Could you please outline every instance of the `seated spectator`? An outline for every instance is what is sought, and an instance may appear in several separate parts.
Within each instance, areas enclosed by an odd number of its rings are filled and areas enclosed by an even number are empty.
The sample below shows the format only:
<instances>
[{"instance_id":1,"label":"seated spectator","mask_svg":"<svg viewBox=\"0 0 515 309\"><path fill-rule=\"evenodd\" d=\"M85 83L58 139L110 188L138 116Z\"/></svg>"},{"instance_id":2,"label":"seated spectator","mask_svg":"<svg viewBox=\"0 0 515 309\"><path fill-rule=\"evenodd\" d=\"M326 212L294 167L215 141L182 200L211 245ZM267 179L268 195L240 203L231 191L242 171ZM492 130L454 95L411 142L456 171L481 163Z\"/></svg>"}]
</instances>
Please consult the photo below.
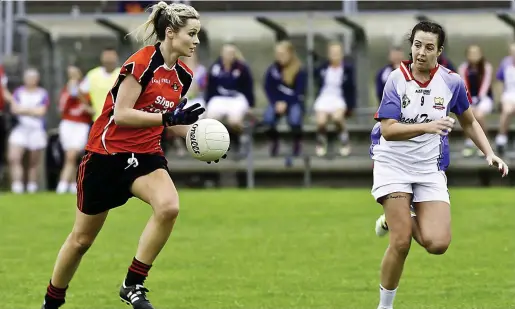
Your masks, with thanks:
<instances>
[{"instance_id":1,"label":"seated spectator","mask_svg":"<svg viewBox=\"0 0 515 309\"><path fill-rule=\"evenodd\" d=\"M243 151L242 145L248 141L248 137L243 135L244 119L250 108L254 107L254 87L250 69L245 62L241 53L234 44L227 43L222 46L221 55L210 68L208 72L207 88L205 92L206 112L206 117L219 120L227 120L228 127L231 138L231 151L238 153Z\"/></svg>"},{"instance_id":2,"label":"seated spectator","mask_svg":"<svg viewBox=\"0 0 515 309\"><path fill-rule=\"evenodd\" d=\"M438 57L437 61L439 64L447 68L452 71L456 71L454 65L447 56L443 53Z\"/></svg>"},{"instance_id":3,"label":"seated spectator","mask_svg":"<svg viewBox=\"0 0 515 309\"><path fill-rule=\"evenodd\" d=\"M201 104L201 106L205 108L205 104L204 97L205 91L207 84L207 72L206 67L199 62L197 53L195 53L190 57L183 57L181 60L194 72L192 83L189 89L187 94L188 100L187 106L197 103ZM186 154L186 149L184 139L171 136L167 138L169 141L173 141L175 147L177 151L177 154L180 158ZM205 113L198 118L200 119L205 118Z\"/></svg>"},{"instance_id":4,"label":"seated spectator","mask_svg":"<svg viewBox=\"0 0 515 309\"><path fill-rule=\"evenodd\" d=\"M339 152L341 156L348 156L351 151L348 132L345 125L345 117L347 113L351 112L356 105L356 86L353 66L345 62L342 47L339 42L333 42L328 45L328 57L327 61L317 68L314 75L315 83L318 89L318 94L314 104L314 110L316 114L317 130L317 141L316 152L317 156L325 156L327 153L328 140L327 135L327 126L329 122L333 122L337 129L340 145Z\"/></svg>"},{"instance_id":5,"label":"seated spectator","mask_svg":"<svg viewBox=\"0 0 515 309\"><path fill-rule=\"evenodd\" d=\"M68 193L76 193L77 191L75 178L78 160L78 158L83 152L88 139L90 125L95 111L92 106L84 102L79 97L80 94L79 87L82 77L80 69L74 66L69 66L67 71L68 77L68 82L62 90L59 101L59 110L61 114L61 121L59 127L59 139L62 147L65 153L64 165L61 171L60 178L56 191L59 194Z\"/></svg>"},{"instance_id":6,"label":"seated spectator","mask_svg":"<svg viewBox=\"0 0 515 309\"><path fill-rule=\"evenodd\" d=\"M279 146L279 135L276 128L278 120L285 115L293 135L293 143L292 156L299 156L301 149L302 127L303 116L305 107L304 104L307 81L307 75L297 55L291 42L287 41L280 41L275 48L275 62L270 66L265 74L264 85L265 90L269 103L264 116L264 124L269 127L269 136L272 142L270 152L271 156L278 156Z\"/></svg>"},{"instance_id":7,"label":"seated spectator","mask_svg":"<svg viewBox=\"0 0 515 309\"><path fill-rule=\"evenodd\" d=\"M375 81L376 91L376 96L378 100L378 104L381 102L383 91L388 77L392 71L396 69L400 66L400 62L405 59L405 55L401 47L391 47L389 54L389 63L378 71L376 75Z\"/></svg>"},{"instance_id":8,"label":"seated spectator","mask_svg":"<svg viewBox=\"0 0 515 309\"><path fill-rule=\"evenodd\" d=\"M492 112L494 103L493 103L491 86L493 71L492 65L485 59L479 46L475 45L472 45L467 48L466 55L466 61L458 67L458 72L463 79L472 98L472 110L478 122L486 133L487 130L485 120L485 116ZM463 156L468 157L474 155L474 144L471 139L466 139L463 151ZM477 155L483 155L481 151L477 150Z\"/></svg>"},{"instance_id":9,"label":"seated spectator","mask_svg":"<svg viewBox=\"0 0 515 309\"><path fill-rule=\"evenodd\" d=\"M8 141L8 157L11 179L12 182L11 187L12 192L19 194L25 192L25 187L23 181L24 169L22 164L22 160L25 150L29 153L28 179L26 190L30 193L34 193L39 189L37 184L42 154L47 144L47 135L45 129L45 117L49 103L49 98L46 90L38 86L39 80L39 72L34 69L28 69L24 74L24 85L16 89L13 94L14 102L11 106L11 111L15 117L17 123L11 131Z\"/></svg>"},{"instance_id":10,"label":"seated spectator","mask_svg":"<svg viewBox=\"0 0 515 309\"><path fill-rule=\"evenodd\" d=\"M498 135L496 137L496 142L497 150L500 155L504 155L508 144L508 132L511 118L515 113L515 43L510 44L510 55L504 58L501 62L497 72L496 77L503 85L503 92L501 98L501 111L499 129Z\"/></svg>"}]
</instances>

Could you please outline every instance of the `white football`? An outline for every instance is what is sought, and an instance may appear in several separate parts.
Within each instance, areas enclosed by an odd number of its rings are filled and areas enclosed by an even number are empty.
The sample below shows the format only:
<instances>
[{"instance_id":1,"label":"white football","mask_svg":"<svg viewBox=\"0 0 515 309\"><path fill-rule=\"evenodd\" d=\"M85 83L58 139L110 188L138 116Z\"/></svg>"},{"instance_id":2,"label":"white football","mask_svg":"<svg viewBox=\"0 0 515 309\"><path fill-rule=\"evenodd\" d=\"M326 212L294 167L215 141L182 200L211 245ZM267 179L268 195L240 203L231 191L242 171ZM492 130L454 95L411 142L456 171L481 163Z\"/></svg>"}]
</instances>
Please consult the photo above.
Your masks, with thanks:
<instances>
[{"instance_id":1,"label":"white football","mask_svg":"<svg viewBox=\"0 0 515 309\"><path fill-rule=\"evenodd\" d=\"M186 136L186 145L189 152L195 159L207 162L220 159L228 151L230 144L230 139L228 130L220 121L213 119L201 119L190 126Z\"/></svg>"}]
</instances>

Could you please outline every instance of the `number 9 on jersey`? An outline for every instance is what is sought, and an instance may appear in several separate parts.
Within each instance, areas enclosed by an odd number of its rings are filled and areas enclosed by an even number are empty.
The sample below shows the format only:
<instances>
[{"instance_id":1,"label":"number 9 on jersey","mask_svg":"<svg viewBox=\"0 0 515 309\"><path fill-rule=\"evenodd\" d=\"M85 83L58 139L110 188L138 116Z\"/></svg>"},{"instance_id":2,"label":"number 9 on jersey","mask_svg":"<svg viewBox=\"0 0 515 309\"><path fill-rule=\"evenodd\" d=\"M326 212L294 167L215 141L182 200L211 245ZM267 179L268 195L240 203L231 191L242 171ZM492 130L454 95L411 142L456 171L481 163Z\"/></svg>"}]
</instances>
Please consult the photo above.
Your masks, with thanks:
<instances>
[{"instance_id":1,"label":"number 9 on jersey","mask_svg":"<svg viewBox=\"0 0 515 309\"><path fill-rule=\"evenodd\" d=\"M213 119L203 119L191 124L186 136L186 145L190 154L196 159L207 162L218 160L228 151L230 144L230 137L227 129L220 121Z\"/></svg>"}]
</instances>

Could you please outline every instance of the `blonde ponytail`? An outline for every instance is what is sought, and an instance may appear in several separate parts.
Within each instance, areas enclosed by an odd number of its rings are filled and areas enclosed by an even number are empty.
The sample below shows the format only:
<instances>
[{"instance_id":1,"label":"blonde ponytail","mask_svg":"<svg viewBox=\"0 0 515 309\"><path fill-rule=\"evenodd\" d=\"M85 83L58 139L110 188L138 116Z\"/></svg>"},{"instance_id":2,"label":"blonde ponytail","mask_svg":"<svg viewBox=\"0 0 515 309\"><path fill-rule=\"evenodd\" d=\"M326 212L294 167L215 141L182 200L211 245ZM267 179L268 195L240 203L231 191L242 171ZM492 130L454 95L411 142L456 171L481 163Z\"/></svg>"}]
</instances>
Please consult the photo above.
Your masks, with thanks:
<instances>
[{"instance_id":1,"label":"blonde ponytail","mask_svg":"<svg viewBox=\"0 0 515 309\"><path fill-rule=\"evenodd\" d=\"M176 3L168 4L163 1L158 2L149 8L152 10L147 20L147 21L128 34L128 35L133 36L137 41L141 41L147 44L154 44L155 42L164 40L166 28L170 27L173 31L177 32L178 31L187 24L188 19L199 19L199 13L191 6L180 3Z\"/></svg>"}]
</instances>

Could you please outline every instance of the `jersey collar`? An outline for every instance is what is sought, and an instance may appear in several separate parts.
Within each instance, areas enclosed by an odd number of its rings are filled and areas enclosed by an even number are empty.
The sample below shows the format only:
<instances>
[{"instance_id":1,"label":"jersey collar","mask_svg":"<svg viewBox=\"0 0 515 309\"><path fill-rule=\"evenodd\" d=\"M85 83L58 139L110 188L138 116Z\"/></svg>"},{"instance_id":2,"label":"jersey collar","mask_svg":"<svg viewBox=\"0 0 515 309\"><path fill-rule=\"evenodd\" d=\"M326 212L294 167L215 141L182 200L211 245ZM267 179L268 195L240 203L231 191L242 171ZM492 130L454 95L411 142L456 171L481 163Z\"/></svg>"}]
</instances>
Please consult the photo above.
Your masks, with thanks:
<instances>
[{"instance_id":1,"label":"jersey collar","mask_svg":"<svg viewBox=\"0 0 515 309\"><path fill-rule=\"evenodd\" d=\"M415 79L413 75L411 70L411 66L412 62L410 61L402 61L400 65L400 69L406 81L414 81L421 87L427 87L438 70L439 68L439 64L437 64L434 68L430 70L430 76L429 80L423 83Z\"/></svg>"},{"instance_id":2,"label":"jersey collar","mask_svg":"<svg viewBox=\"0 0 515 309\"><path fill-rule=\"evenodd\" d=\"M154 46L155 47L155 51L160 63L162 63L161 67L162 66L165 69L170 71L171 70L175 69L177 62L171 67L167 67L169 66L165 64L164 58L159 47L161 44L161 42L157 42Z\"/></svg>"}]
</instances>

